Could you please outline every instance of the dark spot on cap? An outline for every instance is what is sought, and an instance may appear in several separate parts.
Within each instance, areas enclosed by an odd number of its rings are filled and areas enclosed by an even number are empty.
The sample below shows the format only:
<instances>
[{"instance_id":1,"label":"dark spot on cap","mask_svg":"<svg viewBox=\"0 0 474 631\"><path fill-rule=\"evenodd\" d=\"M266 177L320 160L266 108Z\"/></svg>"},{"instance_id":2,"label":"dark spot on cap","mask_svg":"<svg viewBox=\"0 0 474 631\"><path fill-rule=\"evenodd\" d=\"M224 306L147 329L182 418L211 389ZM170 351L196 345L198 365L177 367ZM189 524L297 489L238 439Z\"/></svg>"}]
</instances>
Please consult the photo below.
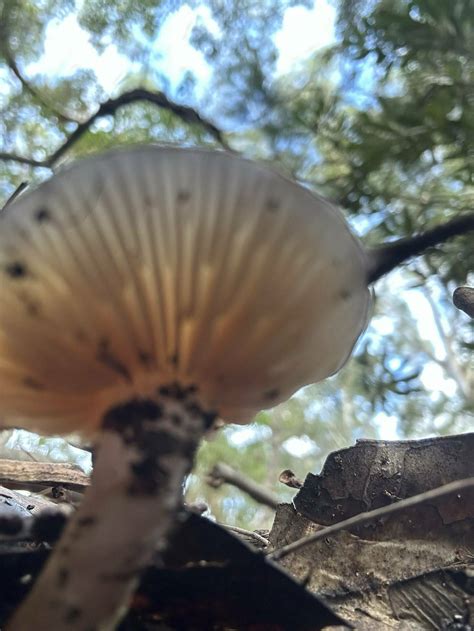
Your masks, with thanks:
<instances>
[{"instance_id":1,"label":"dark spot on cap","mask_svg":"<svg viewBox=\"0 0 474 631\"><path fill-rule=\"evenodd\" d=\"M35 390L44 390L44 385L32 377L28 376L23 379L23 385Z\"/></svg>"},{"instance_id":2,"label":"dark spot on cap","mask_svg":"<svg viewBox=\"0 0 474 631\"><path fill-rule=\"evenodd\" d=\"M350 289L342 289L339 295L342 300L346 300L350 298L351 294L351 293Z\"/></svg>"},{"instance_id":3,"label":"dark spot on cap","mask_svg":"<svg viewBox=\"0 0 474 631\"><path fill-rule=\"evenodd\" d=\"M17 279L23 278L27 276L28 272L25 264L19 261L15 261L6 265L5 270L6 274L12 278Z\"/></svg>"},{"instance_id":4,"label":"dark spot on cap","mask_svg":"<svg viewBox=\"0 0 474 631\"><path fill-rule=\"evenodd\" d=\"M145 366L145 367L149 367L152 363L153 362L153 358L151 354L145 351L139 349L138 354L138 358L141 364Z\"/></svg>"},{"instance_id":5,"label":"dark spot on cap","mask_svg":"<svg viewBox=\"0 0 474 631\"><path fill-rule=\"evenodd\" d=\"M44 207L42 207L35 212L34 216L35 220L39 223L43 223L47 222L51 220L51 215L48 209Z\"/></svg>"},{"instance_id":6,"label":"dark spot on cap","mask_svg":"<svg viewBox=\"0 0 474 631\"><path fill-rule=\"evenodd\" d=\"M186 190L180 190L177 195L177 201L181 203L185 203L185 202L189 201L189 200L191 196L190 192Z\"/></svg>"},{"instance_id":7,"label":"dark spot on cap","mask_svg":"<svg viewBox=\"0 0 474 631\"><path fill-rule=\"evenodd\" d=\"M274 212L278 210L280 206L279 202L275 199L274 198L270 198L266 200L265 207L269 212Z\"/></svg>"},{"instance_id":8,"label":"dark spot on cap","mask_svg":"<svg viewBox=\"0 0 474 631\"><path fill-rule=\"evenodd\" d=\"M169 363L173 365L173 366L177 366L179 362L179 356L177 352L169 357Z\"/></svg>"},{"instance_id":9,"label":"dark spot on cap","mask_svg":"<svg viewBox=\"0 0 474 631\"><path fill-rule=\"evenodd\" d=\"M119 375L124 378L124 380L130 383L132 380L131 375L126 365L111 351L109 342L105 337L99 341L96 359L110 369Z\"/></svg>"},{"instance_id":10,"label":"dark spot on cap","mask_svg":"<svg viewBox=\"0 0 474 631\"><path fill-rule=\"evenodd\" d=\"M280 391L276 388L274 388L269 390L264 393L264 398L268 400L273 400L279 397Z\"/></svg>"}]
</instances>

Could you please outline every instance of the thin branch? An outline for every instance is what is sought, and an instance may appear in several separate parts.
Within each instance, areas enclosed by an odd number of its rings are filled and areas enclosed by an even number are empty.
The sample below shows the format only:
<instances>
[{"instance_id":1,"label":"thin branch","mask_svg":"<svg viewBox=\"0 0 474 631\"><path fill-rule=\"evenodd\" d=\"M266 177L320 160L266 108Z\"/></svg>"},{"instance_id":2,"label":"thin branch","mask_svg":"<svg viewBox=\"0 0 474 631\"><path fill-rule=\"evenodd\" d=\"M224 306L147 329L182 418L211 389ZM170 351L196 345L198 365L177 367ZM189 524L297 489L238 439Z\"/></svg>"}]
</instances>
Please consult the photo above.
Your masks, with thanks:
<instances>
[{"instance_id":1,"label":"thin branch","mask_svg":"<svg viewBox=\"0 0 474 631\"><path fill-rule=\"evenodd\" d=\"M468 478L456 481L420 494L398 501L393 504L362 513L337 523L324 528L312 534L276 550L268 554L268 557L274 560L278 560L314 542L325 538L336 533L354 526L358 526L400 511L443 497L447 495L458 494L459 499L461 499L461 492L474 488L474 478Z\"/></svg>"},{"instance_id":2,"label":"thin branch","mask_svg":"<svg viewBox=\"0 0 474 631\"><path fill-rule=\"evenodd\" d=\"M65 113L58 110L44 99L40 92L36 90L22 74L15 60L9 51L3 51L8 66L13 73L20 82L25 90L41 105L47 109L63 123L74 123L79 124L78 120Z\"/></svg>"},{"instance_id":3,"label":"thin branch","mask_svg":"<svg viewBox=\"0 0 474 631\"><path fill-rule=\"evenodd\" d=\"M269 543L268 539L264 537L256 532L247 530L239 527L222 524L218 524L226 529L239 535L243 538L252 540L256 546L260 548L264 547L268 547Z\"/></svg>"},{"instance_id":4,"label":"thin branch","mask_svg":"<svg viewBox=\"0 0 474 631\"><path fill-rule=\"evenodd\" d=\"M27 188L28 184L28 182L24 181L22 181L15 190L6 201L1 209L2 211L11 203Z\"/></svg>"},{"instance_id":5,"label":"thin branch","mask_svg":"<svg viewBox=\"0 0 474 631\"><path fill-rule=\"evenodd\" d=\"M395 268L401 263L413 257L422 253L429 248L444 242L453 237L468 233L474 230L474 212L464 214L454 219L425 232L411 237L403 238L374 249L368 250L368 252L371 263L368 273L368 282L372 283Z\"/></svg>"},{"instance_id":6,"label":"thin branch","mask_svg":"<svg viewBox=\"0 0 474 631\"><path fill-rule=\"evenodd\" d=\"M214 467L208 474L207 479L207 483L214 488L218 488L225 483L233 485L246 493L256 501L275 510L280 502L277 496L252 480L240 473L236 471L229 466L222 463L217 463Z\"/></svg>"},{"instance_id":7,"label":"thin branch","mask_svg":"<svg viewBox=\"0 0 474 631\"><path fill-rule=\"evenodd\" d=\"M224 139L221 131L214 125L208 121L192 108L178 104L172 101L162 92L153 92L139 88L124 93L116 98L112 98L101 104L95 113L87 120L79 124L75 131L69 136L65 143L58 148L46 161L46 166L53 167L67 150L82 137L82 136L98 118L115 114L116 111L125 106L135 102L143 101L151 103L160 108L170 111L180 118L184 122L190 124L198 124L225 149L229 150L229 147Z\"/></svg>"},{"instance_id":8,"label":"thin branch","mask_svg":"<svg viewBox=\"0 0 474 631\"><path fill-rule=\"evenodd\" d=\"M43 167L48 167L45 161L41 161L30 158L13 153L4 152L0 152L0 160L5 161L10 161L38 168Z\"/></svg>"}]
</instances>

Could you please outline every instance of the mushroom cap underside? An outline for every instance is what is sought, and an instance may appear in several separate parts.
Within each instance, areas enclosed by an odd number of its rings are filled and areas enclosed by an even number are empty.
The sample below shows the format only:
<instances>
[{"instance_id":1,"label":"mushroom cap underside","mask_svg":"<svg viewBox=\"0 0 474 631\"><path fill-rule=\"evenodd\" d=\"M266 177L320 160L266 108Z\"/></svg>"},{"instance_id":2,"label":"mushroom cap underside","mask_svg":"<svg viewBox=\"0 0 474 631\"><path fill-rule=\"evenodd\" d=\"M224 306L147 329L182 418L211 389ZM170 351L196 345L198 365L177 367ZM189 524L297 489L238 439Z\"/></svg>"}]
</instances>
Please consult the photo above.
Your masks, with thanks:
<instances>
[{"instance_id":1,"label":"mushroom cap underside","mask_svg":"<svg viewBox=\"0 0 474 631\"><path fill-rule=\"evenodd\" d=\"M370 297L367 286L365 252L334 205L263 166L224 152L152 146L110 152L78 162L12 203L0 216L0 416L3 424L20 426L46 433L94 432L108 408L133 397L150 396L159 386L175 382L196 388L200 402L229 422L247 422L260 410L282 402L301 386L324 379L341 368L366 323Z\"/></svg>"}]
</instances>

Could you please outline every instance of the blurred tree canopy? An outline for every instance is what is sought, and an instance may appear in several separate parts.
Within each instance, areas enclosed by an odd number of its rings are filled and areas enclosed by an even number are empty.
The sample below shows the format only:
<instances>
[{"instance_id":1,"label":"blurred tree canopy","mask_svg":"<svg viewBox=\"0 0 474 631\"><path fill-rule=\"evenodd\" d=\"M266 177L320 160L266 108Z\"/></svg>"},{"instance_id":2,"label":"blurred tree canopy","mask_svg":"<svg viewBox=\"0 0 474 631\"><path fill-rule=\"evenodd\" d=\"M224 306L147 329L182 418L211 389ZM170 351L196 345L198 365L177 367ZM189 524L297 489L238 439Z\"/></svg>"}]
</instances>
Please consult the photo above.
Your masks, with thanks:
<instances>
[{"instance_id":1,"label":"blurred tree canopy","mask_svg":"<svg viewBox=\"0 0 474 631\"><path fill-rule=\"evenodd\" d=\"M333 46L313 52L283 75L277 71L278 50L275 38L287 11L298 4L310 9L314 3L294 0L146 0L142 2L98 0L1 0L0 7L0 196L5 201L24 180L32 183L50 176L52 170L44 163L103 102L142 87L167 97L163 106L141 101L119 107L113 114L98 118L53 165L117 145L144 142L169 142L184 145L220 146L219 139L251 158L263 159L339 204L364 242L371 246L420 231L474 208L474 14L471 0L339 0L336 4L336 37ZM319 469L328 452L351 444L355 438L381 436L389 425L399 437L463 431L473 427L474 388L472 331L467 316L452 307L451 294L456 285L465 283L474 268L472 233L429 253L377 284L373 320L347 366L336 376L319 385L307 387L286 404L260 414L255 425L248 428L227 427L201 448L196 469L188 483L188 497L204 499L219 520L255 528L268 523L269 512L227 485L216 491L205 486L205 473L216 461L224 461L287 499L290 491L277 483L280 470L291 467L300 477ZM112 89L104 87L93 64L67 66L68 46L53 75L40 63L48 40L67 19L78 23L99 57L111 49L126 69ZM196 13L189 39L207 65L206 82L190 68L176 81L166 72L167 62L180 52L181 41L164 54L155 44L169 17L183 10ZM212 134L202 120L211 121L222 134Z\"/></svg>"}]
</instances>

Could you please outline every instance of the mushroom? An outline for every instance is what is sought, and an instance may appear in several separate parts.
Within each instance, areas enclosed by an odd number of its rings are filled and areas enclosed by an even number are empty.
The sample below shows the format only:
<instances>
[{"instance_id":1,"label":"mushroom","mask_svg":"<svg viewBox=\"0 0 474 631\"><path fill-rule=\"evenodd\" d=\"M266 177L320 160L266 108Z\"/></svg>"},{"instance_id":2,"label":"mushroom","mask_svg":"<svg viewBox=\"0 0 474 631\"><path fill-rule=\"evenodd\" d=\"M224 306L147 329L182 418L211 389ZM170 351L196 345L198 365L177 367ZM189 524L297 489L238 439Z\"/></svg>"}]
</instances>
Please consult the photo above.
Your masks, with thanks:
<instances>
[{"instance_id":1,"label":"mushroom","mask_svg":"<svg viewBox=\"0 0 474 631\"><path fill-rule=\"evenodd\" d=\"M11 203L0 216L0 414L6 424L47 434L78 433L97 442L97 457L91 486L31 591L8 625L9 631L29 631L33 628L63 630L113 629L122 616L143 567L164 544L181 502L183 480L191 468L196 448L217 417L227 422L248 423L258 411L284 401L301 386L322 380L342 367L367 322L370 305L369 279L377 278L377 260L386 272L390 265L378 250L371 257L351 233L339 211L331 203L261 165L221 152L145 146L84 159Z\"/></svg>"}]
</instances>

